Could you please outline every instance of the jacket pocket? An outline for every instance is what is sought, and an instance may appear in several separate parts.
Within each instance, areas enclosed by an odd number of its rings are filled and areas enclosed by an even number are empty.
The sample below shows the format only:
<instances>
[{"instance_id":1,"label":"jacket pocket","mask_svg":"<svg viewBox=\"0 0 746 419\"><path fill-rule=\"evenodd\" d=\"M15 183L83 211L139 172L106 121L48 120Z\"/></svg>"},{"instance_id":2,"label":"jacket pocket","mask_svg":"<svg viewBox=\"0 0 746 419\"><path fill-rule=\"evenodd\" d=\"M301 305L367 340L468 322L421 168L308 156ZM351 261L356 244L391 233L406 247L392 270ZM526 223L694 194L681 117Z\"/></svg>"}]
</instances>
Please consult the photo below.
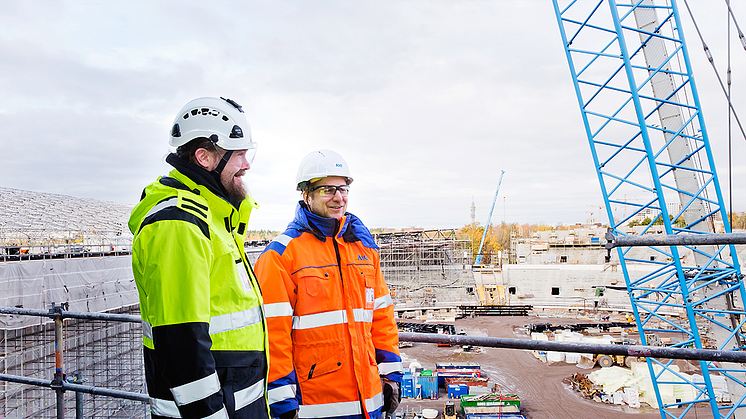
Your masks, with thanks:
<instances>
[{"instance_id":1,"label":"jacket pocket","mask_svg":"<svg viewBox=\"0 0 746 419\"><path fill-rule=\"evenodd\" d=\"M298 380L301 382L309 380L341 369L347 358L346 353L346 349L343 341L339 341L328 344L318 345L308 345L296 346L294 359Z\"/></svg>"},{"instance_id":2,"label":"jacket pocket","mask_svg":"<svg viewBox=\"0 0 746 419\"><path fill-rule=\"evenodd\" d=\"M296 312L304 314L322 312L337 309L341 307L340 302L336 301L341 293L338 293L338 275L334 275L333 268L326 269L320 268L307 268L299 273L298 282L298 299L296 307Z\"/></svg>"}]
</instances>

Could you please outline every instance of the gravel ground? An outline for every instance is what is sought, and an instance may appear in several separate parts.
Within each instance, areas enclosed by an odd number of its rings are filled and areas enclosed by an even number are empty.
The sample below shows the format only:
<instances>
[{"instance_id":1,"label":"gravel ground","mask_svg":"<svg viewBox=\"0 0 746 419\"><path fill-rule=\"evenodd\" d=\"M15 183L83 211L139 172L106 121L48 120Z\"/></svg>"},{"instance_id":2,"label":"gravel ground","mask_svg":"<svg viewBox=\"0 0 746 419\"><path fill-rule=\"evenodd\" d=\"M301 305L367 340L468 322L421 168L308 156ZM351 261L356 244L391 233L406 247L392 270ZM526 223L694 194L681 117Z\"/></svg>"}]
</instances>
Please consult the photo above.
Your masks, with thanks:
<instances>
[{"instance_id":1,"label":"gravel ground","mask_svg":"<svg viewBox=\"0 0 746 419\"><path fill-rule=\"evenodd\" d=\"M578 418L619 419L660 419L660 412L644 404L638 409L601 403L586 399L562 381L579 372L587 375L592 371L562 362L549 365L540 361L530 351L513 349L483 348L482 353L464 352L459 347L441 347L428 343L414 343L412 347L401 348L405 368L415 359L426 369L435 369L435 362L470 361L480 363L483 373L490 377L490 385L496 383L501 386L503 393L515 393L521 398L521 411L528 419L557 419ZM484 336L510 338L529 338L521 326L532 323L548 323L559 324L580 323L584 320L574 319L539 317L507 317L485 316L483 317L458 319L455 324L457 331L464 331L471 336ZM445 393L437 400L402 399L398 412L419 412L425 408L438 409L441 419L444 404L448 399ZM711 418L711 412L704 408L685 416L698 419ZM459 413L461 407L455 399Z\"/></svg>"}]
</instances>

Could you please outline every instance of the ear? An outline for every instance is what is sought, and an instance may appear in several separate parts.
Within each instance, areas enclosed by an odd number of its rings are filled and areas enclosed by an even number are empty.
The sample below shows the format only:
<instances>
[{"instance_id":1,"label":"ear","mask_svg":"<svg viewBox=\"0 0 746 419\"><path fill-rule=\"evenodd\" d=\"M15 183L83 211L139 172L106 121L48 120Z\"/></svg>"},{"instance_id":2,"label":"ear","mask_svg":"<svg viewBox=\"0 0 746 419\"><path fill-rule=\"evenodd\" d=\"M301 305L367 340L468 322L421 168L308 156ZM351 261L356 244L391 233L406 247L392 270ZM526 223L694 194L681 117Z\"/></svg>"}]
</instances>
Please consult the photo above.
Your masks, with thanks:
<instances>
[{"instance_id":1,"label":"ear","mask_svg":"<svg viewBox=\"0 0 746 419\"><path fill-rule=\"evenodd\" d=\"M213 160L213 156L211 152L204 148L198 148L195 152L195 162L202 167L207 170L212 170Z\"/></svg>"}]
</instances>

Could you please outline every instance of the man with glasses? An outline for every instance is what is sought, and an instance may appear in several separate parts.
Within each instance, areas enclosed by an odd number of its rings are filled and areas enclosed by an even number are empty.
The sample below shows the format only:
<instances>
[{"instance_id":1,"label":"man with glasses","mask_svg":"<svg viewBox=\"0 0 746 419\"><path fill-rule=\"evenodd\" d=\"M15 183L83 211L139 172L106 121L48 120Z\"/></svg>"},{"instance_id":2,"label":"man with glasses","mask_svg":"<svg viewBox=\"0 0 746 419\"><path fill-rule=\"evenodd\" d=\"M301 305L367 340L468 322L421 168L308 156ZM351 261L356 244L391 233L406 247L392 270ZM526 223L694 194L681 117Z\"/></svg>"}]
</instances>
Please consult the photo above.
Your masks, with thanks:
<instances>
[{"instance_id":1,"label":"man with glasses","mask_svg":"<svg viewBox=\"0 0 746 419\"><path fill-rule=\"evenodd\" d=\"M354 215L346 211L352 179L346 161L334 151L322 149L312 152L303 159L297 172L296 183L302 198L296 209L295 217L286 230L269 244L257 262L256 270L262 288L269 335L270 361L268 396L272 416L284 419L301 418L376 418L391 416L399 404L402 369L392 300L380 270L378 249L367 227Z\"/></svg>"},{"instance_id":2,"label":"man with glasses","mask_svg":"<svg viewBox=\"0 0 746 419\"><path fill-rule=\"evenodd\" d=\"M188 418L241 419L268 418L269 412L266 396L266 376L268 369L268 347L266 343L266 324L259 285L244 252L245 237L250 213L258 205L246 192L241 178L250 169L256 149L242 107L232 100L221 98L198 98L185 105L177 115L171 129L169 144L177 150L165 159L175 168L169 174L146 187L139 203L132 211L128 226L133 233L132 267L138 290L143 329L145 376L152 418Z\"/></svg>"}]
</instances>

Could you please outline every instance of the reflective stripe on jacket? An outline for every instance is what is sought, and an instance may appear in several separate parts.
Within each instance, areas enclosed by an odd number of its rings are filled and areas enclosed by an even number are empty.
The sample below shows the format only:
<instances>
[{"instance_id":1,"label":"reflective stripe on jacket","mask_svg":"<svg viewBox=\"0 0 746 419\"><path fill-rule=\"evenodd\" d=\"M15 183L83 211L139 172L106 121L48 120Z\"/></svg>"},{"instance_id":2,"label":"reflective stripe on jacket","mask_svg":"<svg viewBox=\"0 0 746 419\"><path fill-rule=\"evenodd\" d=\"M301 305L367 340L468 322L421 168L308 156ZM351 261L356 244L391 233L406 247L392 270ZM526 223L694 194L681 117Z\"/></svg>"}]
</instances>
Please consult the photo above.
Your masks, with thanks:
<instances>
[{"instance_id":1,"label":"reflective stripe on jacket","mask_svg":"<svg viewBox=\"0 0 746 419\"><path fill-rule=\"evenodd\" d=\"M240 418L267 417L266 383L268 367L268 347L260 288L243 250L248 219L252 208L259 206L249 196L237 209L229 202L216 194L214 189L197 182L177 169L145 188L141 202L133 209L129 226L134 235L132 264L139 295L142 320L147 389L151 399L151 413L156 417Z\"/></svg>"},{"instance_id":2,"label":"reflective stripe on jacket","mask_svg":"<svg viewBox=\"0 0 746 419\"><path fill-rule=\"evenodd\" d=\"M262 288L268 327L270 347L269 400L273 417L299 407L299 418L377 418L381 416L383 401L380 376L401 382L402 369L398 346L398 334L393 315L393 304L380 269L378 248L368 230L357 217L348 213L341 221L317 216L307 211L304 203L299 203L295 218L286 231L271 242L257 261L256 270Z\"/></svg>"}]
</instances>

